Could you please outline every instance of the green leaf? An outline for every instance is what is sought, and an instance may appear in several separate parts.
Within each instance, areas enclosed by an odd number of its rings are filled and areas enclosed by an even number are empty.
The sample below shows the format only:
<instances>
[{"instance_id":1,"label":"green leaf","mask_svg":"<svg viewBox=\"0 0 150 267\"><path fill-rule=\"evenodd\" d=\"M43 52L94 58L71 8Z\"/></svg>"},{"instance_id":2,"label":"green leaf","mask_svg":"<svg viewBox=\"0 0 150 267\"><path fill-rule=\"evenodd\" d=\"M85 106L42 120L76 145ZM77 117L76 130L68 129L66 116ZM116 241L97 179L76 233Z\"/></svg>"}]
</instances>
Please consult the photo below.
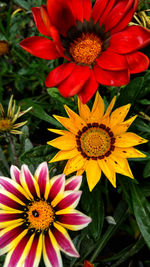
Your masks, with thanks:
<instances>
[{"instance_id":1,"label":"green leaf","mask_svg":"<svg viewBox=\"0 0 150 267\"><path fill-rule=\"evenodd\" d=\"M150 162L149 160L145 166L143 173L143 177L146 178L150 177Z\"/></svg>"},{"instance_id":2,"label":"green leaf","mask_svg":"<svg viewBox=\"0 0 150 267\"><path fill-rule=\"evenodd\" d=\"M134 212L137 223L142 235L146 242L149 248L150 248L150 204L144 196L139 186L134 184L131 184L131 191L133 207Z\"/></svg>"},{"instance_id":3,"label":"green leaf","mask_svg":"<svg viewBox=\"0 0 150 267\"><path fill-rule=\"evenodd\" d=\"M15 3L19 6L27 10L31 9L30 8L30 6L28 2L29 1L22 0L14 0L14 4Z\"/></svg>"}]
</instances>

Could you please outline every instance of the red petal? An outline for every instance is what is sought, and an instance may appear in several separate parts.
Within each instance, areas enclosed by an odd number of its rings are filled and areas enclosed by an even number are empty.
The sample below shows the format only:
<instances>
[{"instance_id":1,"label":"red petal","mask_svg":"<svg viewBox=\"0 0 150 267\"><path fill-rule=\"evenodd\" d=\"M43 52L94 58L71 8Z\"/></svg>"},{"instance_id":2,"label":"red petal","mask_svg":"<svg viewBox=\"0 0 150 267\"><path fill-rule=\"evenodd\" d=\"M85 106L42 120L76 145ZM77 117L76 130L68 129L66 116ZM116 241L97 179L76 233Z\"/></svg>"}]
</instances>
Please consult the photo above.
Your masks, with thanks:
<instances>
[{"instance_id":1,"label":"red petal","mask_svg":"<svg viewBox=\"0 0 150 267\"><path fill-rule=\"evenodd\" d=\"M97 82L99 82L101 84L109 86L121 86L129 83L130 78L128 70L114 71L107 71L102 69L97 65L95 65L94 68L94 70Z\"/></svg>"},{"instance_id":2,"label":"red petal","mask_svg":"<svg viewBox=\"0 0 150 267\"><path fill-rule=\"evenodd\" d=\"M81 0L83 8L83 18L88 21L90 19L91 13L91 8L92 8L91 4L91 0Z\"/></svg>"},{"instance_id":3,"label":"red petal","mask_svg":"<svg viewBox=\"0 0 150 267\"><path fill-rule=\"evenodd\" d=\"M65 56L64 52L65 50L62 45L61 42L59 34L57 30L54 26L51 26L50 28L50 32L51 36L55 43L57 50L60 54L60 56L65 58L69 60L71 60L66 56Z\"/></svg>"},{"instance_id":4,"label":"red petal","mask_svg":"<svg viewBox=\"0 0 150 267\"><path fill-rule=\"evenodd\" d=\"M31 54L40 58L46 59L49 60L55 59L60 57L60 55L57 50L54 42L50 40L43 37L35 36L27 38L20 42L20 46L24 49Z\"/></svg>"},{"instance_id":5,"label":"red petal","mask_svg":"<svg viewBox=\"0 0 150 267\"><path fill-rule=\"evenodd\" d=\"M124 30L111 36L110 42L110 46L109 48L117 53L126 54L126 53L130 53L142 48L147 45L150 44L150 31L140 26L132 26L128 27Z\"/></svg>"},{"instance_id":6,"label":"red petal","mask_svg":"<svg viewBox=\"0 0 150 267\"><path fill-rule=\"evenodd\" d=\"M35 235L34 239L33 241L29 252L25 259L24 267L33 267L35 264L35 259L37 260L36 256L37 250L38 250L38 255L40 252L38 249L38 247L39 241L39 235ZM37 265L37 262L36 263Z\"/></svg>"},{"instance_id":7,"label":"red petal","mask_svg":"<svg viewBox=\"0 0 150 267\"><path fill-rule=\"evenodd\" d=\"M103 52L96 61L99 66L104 69L109 70L120 70L127 69L128 67L127 61L124 55L120 55L116 53L112 52L108 50L107 50Z\"/></svg>"},{"instance_id":8,"label":"red petal","mask_svg":"<svg viewBox=\"0 0 150 267\"><path fill-rule=\"evenodd\" d=\"M75 64L73 63L65 63L61 65L56 68L49 73L46 79L45 84L48 87L54 87L56 86L66 79L72 72L75 66Z\"/></svg>"},{"instance_id":9,"label":"red petal","mask_svg":"<svg viewBox=\"0 0 150 267\"><path fill-rule=\"evenodd\" d=\"M103 14L108 2L109 2L109 0L103 1L105 0L96 0L96 1L93 8L91 17L93 18L95 22L97 22L101 16Z\"/></svg>"},{"instance_id":10,"label":"red petal","mask_svg":"<svg viewBox=\"0 0 150 267\"><path fill-rule=\"evenodd\" d=\"M127 15L129 11L132 15L130 18L131 19L135 11L134 6L135 1L133 0L121 0L123 1L118 1L114 6L103 22L103 23L105 27L105 31L109 31L115 26L125 17L125 20L126 24L124 24L124 27L126 27L130 21L128 17L128 19L126 19L126 15Z\"/></svg>"},{"instance_id":11,"label":"red petal","mask_svg":"<svg viewBox=\"0 0 150 267\"><path fill-rule=\"evenodd\" d=\"M5 195L1 193L0 194L0 203L4 205L14 209L23 210L23 206L17 202Z\"/></svg>"},{"instance_id":12,"label":"red petal","mask_svg":"<svg viewBox=\"0 0 150 267\"><path fill-rule=\"evenodd\" d=\"M137 73L147 70L149 65L149 58L147 56L140 52L134 52L136 53L132 53L127 55L126 56L128 62L130 73Z\"/></svg>"},{"instance_id":13,"label":"red petal","mask_svg":"<svg viewBox=\"0 0 150 267\"><path fill-rule=\"evenodd\" d=\"M10 243L22 232L22 227L20 226L18 226L14 228L10 230L9 230L4 234L1 236L0 237L0 249L1 249Z\"/></svg>"},{"instance_id":14,"label":"red petal","mask_svg":"<svg viewBox=\"0 0 150 267\"><path fill-rule=\"evenodd\" d=\"M114 33L119 32L126 27L131 20L137 8L137 7L139 0L134 0L132 4L132 8L129 10L125 9L128 11L124 12L124 16L122 18L116 25L112 30L111 33Z\"/></svg>"},{"instance_id":15,"label":"red petal","mask_svg":"<svg viewBox=\"0 0 150 267\"><path fill-rule=\"evenodd\" d=\"M87 80L88 80L90 73L89 67L87 66L76 65L71 74L71 75L58 86L59 92L65 97L70 97L76 95L74 94L78 94L81 89Z\"/></svg>"},{"instance_id":16,"label":"red petal","mask_svg":"<svg viewBox=\"0 0 150 267\"><path fill-rule=\"evenodd\" d=\"M42 18L41 13L40 7L33 7L32 10L33 15L36 26L40 33L47 36L50 36L50 33L48 29L44 23Z\"/></svg>"},{"instance_id":17,"label":"red petal","mask_svg":"<svg viewBox=\"0 0 150 267\"><path fill-rule=\"evenodd\" d=\"M74 25L75 25L75 21L71 8L70 0L57 0L57 3L56 0L48 0L47 3L47 7L51 22L58 30L61 34L66 35L68 29Z\"/></svg>"},{"instance_id":18,"label":"red petal","mask_svg":"<svg viewBox=\"0 0 150 267\"><path fill-rule=\"evenodd\" d=\"M75 19L75 21L78 20L83 21L83 8L81 0L73 0L69 1L71 2L71 7L73 15Z\"/></svg>"},{"instance_id":19,"label":"red petal","mask_svg":"<svg viewBox=\"0 0 150 267\"><path fill-rule=\"evenodd\" d=\"M84 104L89 101L96 91L98 87L98 84L95 78L95 76L92 69L91 71L90 69L90 76L86 83L85 84L82 88L82 89L78 94L79 97L83 104Z\"/></svg>"},{"instance_id":20,"label":"red petal","mask_svg":"<svg viewBox=\"0 0 150 267\"><path fill-rule=\"evenodd\" d=\"M104 11L99 19L100 26L102 23L103 25L103 21L105 20L105 17L107 19L109 13L113 7L116 1L114 0L110 0L112 1L107 1L107 6L106 6Z\"/></svg>"}]
</instances>

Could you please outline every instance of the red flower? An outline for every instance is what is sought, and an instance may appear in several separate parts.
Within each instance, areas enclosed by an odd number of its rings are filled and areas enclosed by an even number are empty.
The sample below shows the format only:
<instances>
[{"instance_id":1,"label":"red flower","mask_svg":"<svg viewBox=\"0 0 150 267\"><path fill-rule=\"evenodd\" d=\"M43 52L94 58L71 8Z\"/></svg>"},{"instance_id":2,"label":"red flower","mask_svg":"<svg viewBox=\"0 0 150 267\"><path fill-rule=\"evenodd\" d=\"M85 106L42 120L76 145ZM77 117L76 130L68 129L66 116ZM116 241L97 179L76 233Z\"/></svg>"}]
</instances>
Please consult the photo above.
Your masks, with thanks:
<instances>
[{"instance_id":1,"label":"red flower","mask_svg":"<svg viewBox=\"0 0 150 267\"><path fill-rule=\"evenodd\" d=\"M92 10L90 0L47 0L47 6L35 7L32 9L35 22L40 33L52 38L52 40L37 36L27 38L20 43L21 47L30 53L38 57L49 60L63 57L66 63L59 66L49 73L45 83L47 87L57 87L64 97L69 97L78 94L82 102L85 103L91 98L97 89L99 83L108 86L120 86L129 83L130 77L130 73L137 73L146 70L149 64L149 59L142 53L137 51L150 43L150 31L140 26L128 26L137 7L138 0L96 0Z\"/></svg>"},{"instance_id":2,"label":"red flower","mask_svg":"<svg viewBox=\"0 0 150 267\"><path fill-rule=\"evenodd\" d=\"M94 265L88 261L86 259L84 262L84 267L94 267Z\"/></svg>"}]
</instances>

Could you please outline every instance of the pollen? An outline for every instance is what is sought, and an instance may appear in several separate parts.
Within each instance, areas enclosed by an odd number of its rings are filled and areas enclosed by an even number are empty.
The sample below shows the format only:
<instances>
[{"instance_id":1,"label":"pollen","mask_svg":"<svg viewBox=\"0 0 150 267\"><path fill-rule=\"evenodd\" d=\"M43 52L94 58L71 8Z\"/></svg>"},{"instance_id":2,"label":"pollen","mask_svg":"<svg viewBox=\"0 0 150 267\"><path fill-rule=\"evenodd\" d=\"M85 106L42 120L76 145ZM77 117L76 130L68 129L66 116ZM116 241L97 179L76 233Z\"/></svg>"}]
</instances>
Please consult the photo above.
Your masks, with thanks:
<instances>
[{"instance_id":1,"label":"pollen","mask_svg":"<svg viewBox=\"0 0 150 267\"><path fill-rule=\"evenodd\" d=\"M11 121L9 119L5 118L1 119L0 120L0 131L6 131L11 130Z\"/></svg>"},{"instance_id":2,"label":"pollen","mask_svg":"<svg viewBox=\"0 0 150 267\"><path fill-rule=\"evenodd\" d=\"M91 33L83 33L81 37L73 41L70 45L69 52L73 58L76 63L80 63L88 65L90 65L94 63L96 59L100 54L102 50L102 42L100 38L95 34Z\"/></svg>"},{"instance_id":3,"label":"pollen","mask_svg":"<svg viewBox=\"0 0 150 267\"><path fill-rule=\"evenodd\" d=\"M28 221L30 224L30 228L35 228L37 230L42 230L42 231L48 228L49 228L50 224L54 221L54 212L51 206L46 201L40 200L41 201L36 201L30 206L27 208L29 209L27 213L28 215Z\"/></svg>"}]
</instances>

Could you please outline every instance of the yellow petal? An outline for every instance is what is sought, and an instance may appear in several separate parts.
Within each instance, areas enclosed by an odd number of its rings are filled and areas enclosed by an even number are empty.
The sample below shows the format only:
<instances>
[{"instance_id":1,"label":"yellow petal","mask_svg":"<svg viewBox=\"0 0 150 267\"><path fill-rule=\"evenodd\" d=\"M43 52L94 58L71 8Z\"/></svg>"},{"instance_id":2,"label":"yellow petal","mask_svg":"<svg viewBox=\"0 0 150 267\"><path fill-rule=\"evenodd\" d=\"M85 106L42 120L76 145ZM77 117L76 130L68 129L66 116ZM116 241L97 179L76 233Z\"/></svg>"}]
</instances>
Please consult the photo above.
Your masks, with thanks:
<instances>
[{"instance_id":1,"label":"yellow petal","mask_svg":"<svg viewBox=\"0 0 150 267\"><path fill-rule=\"evenodd\" d=\"M23 251L19 260L17 264L17 266L22 266L26 258L27 257L30 250L31 246L32 245L35 234L32 234Z\"/></svg>"},{"instance_id":2,"label":"yellow petal","mask_svg":"<svg viewBox=\"0 0 150 267\"><path fill-rule=\"evenodd\" d=\"M86 159L82 157L83 156L79 153L80 154L75 157L71 159L69 159L65 167L64 171L65 175L67 175L71 173L79 170L82 169L86 161Z\"/></svg>"},{"instance_id":3,"label":"yellow petal","mask_svg":"<svg viewBox=\"0 0 150 267\"><path fill-rule=\"evenodd\" d=\"M62 151L64 150L58 152L49 162L50 163L60 161L62 160L66 160L74 157L79 154L79 150L78 152L77 148L72 149L74 150L66 150Z\"/></svg>"},{"instance_id":4,"label":"yellow petal","mask_svg":"<svg viewBox=\"0 0 150 267\"><path fill-rule=\"evenodd\" d=\"M112 171L110 164L109 165L109 161L106 157L105 159L99 160L98 161L99 166L102 171L114 187L116 187L116 175L114 171L113 169Z\"/></svg>"},{"instance_id":5,"label":"yellow petal","mask_svg":"<svg viewBox=\"0 0 150 267\"><path fill-rule=\"evenodd\" d=\"M97 91L94 103L92 109L91 115L91 119L94 121L100 121L104 113L104 111L105 107L104 102L99 93Z\"/></svg>"},{"instance_id":6,"label":"yellow petal","mask_svg":"<svg viewBox=\"0 0 150 267\"><path fill-rule=\"evenodd\" d=\"M71 132L75 134L77 134L77 132L80 131L76 128L75 127L74 123L72 122L70 118L60 117L62 116L53 115L53 117L57 120L67 129Z\"/></svg>"},{"instance_id":7,"label":"yellow petal","mask_svg":"<svg viewBox=\"0 0 150 267\"><path fill-rule=\"evenodd\" d=\"M77 114L73 111L67 106L66 105L64 106L66 111L72 122L73 123L75 128L79 128L77 129L80 130L85 126L86 126L86 122Z\"/></svg>"},{"instance_id":8,"label":"yellow petal","mask_svg":"<svg viewBox=\"0 0 150 267\"><path fill-rule=\"evenodd\" d=\"M109 105L104 116L109 116L114 106L116 100L116 96L114 96Z\"/></svg>"},{"instance_id":9,"label":"yellow petal","mask_svg":"<svg viewBox=\"0 0 150 267\"><path fill-rule=\"evenodd\" d=\"M133 179L134 179L132 172L128 163L127 159L119 157L118 158L115 154L115 151L114 153L110 155L109 160L112 160L112 167L115 172L120 173L129 177Z\"/></svg>"},{"instance_id":10,"label":"yellow petal","mask_svg":"<svg viewBox=\"0 0 150 267\"><path fill-rule=\"evenodd\" d=\"M99 166L97 161L95 160L90 159L86 164L86 175L89 188L89 189L91 192L96 185L100 179L101 177L101 170Z\"/></svg>"},{"instance_id":11,"label":"yellow petal","mask_svg":"<svg viewBox=\"0 0 150 267\"><path fill-rule=\"evenodd\" d=\"M125 105L116 109L117 110L113 111L110 117L110 123L111 127L112 127L117 124L123 122L123 121L125 118L130 108L131 104L126 104L128 105Z\"/></svg>"},{"instance_id":12,"label":"yellow petal","mask_svg":"<svg viewBox=\"0 0 150 267\"><path fill-rule=\"evenodd\" d=\"M130 147L138 145L144 143L148 142L149 141L139 136L134 133L129 132L125 132L127 133L124 133L118 136L117 137L116 135L115 146L120 147Z\"/></svg>"},{"instance_id":13,"label":"yellow petal","mask_svg":"<svg viewBox=\"0 0 150 267\"><path fill-rule=\"evenodd\" d=\"M76 145L76 141L75 137L72 133L68 132L66 134L55 139L47 142L47 144L48 144L59 149L64 150L70 150L74 149Z\"/></svg>"},{"instance_id":14,"label":"yellow petal","mask_svg":"<svg viewBox=\"0 0 150 267\"><path fill-rule=\"evenodd\" d=\"M79 113L82 119L87 122L90 116L90 111L89 107L85 104L82 103L78 97L78 105Z\"/></svg>"},{"instance_id":15,"label":"yellow petal","mask_svg":"<svg viewBox=\"0 0 150 267\"><path fill-rule=\"evenodd\" d=\"M123 148L115 147L115 152L114 150L115 155L119 157L119 156L123 158L144 158L147 156L138 150L132 147L127 148Z\"/></svg>"},{"instance_id":16,"label":"yellow petal","mask_svg":"<svg viewBox=\"0 0 150 267\"><path fill-rule=\"evenodd\" d=\"M76 176L81 176L85 170L86 169L81 169L77 171Z\"/></svg>"},{"instance_id":17,"label":"yellow petal","mask_svg":"<svg viewBox=\"0 0 150 267\"><path fill-rule=\"evenodd\" d=\"M112 126L111 129L114 134L115 135L119 135L127 131L127 130L135 119L136 119L137 115L135 115L135 116L121 123L116 126L116 124L113 128Z\"/></svg>"},{"instance_id":18,"label":"yellow petal","mask_svg":"<svg viewBox=\"0 0 150 267\"><path fill-rule=\"evenodd\" d=\"M66 135L64 134L68 131L64 130L54 129L48 128L48 130L54 133L61 135Z\"/></svg>"}]
</instances>

